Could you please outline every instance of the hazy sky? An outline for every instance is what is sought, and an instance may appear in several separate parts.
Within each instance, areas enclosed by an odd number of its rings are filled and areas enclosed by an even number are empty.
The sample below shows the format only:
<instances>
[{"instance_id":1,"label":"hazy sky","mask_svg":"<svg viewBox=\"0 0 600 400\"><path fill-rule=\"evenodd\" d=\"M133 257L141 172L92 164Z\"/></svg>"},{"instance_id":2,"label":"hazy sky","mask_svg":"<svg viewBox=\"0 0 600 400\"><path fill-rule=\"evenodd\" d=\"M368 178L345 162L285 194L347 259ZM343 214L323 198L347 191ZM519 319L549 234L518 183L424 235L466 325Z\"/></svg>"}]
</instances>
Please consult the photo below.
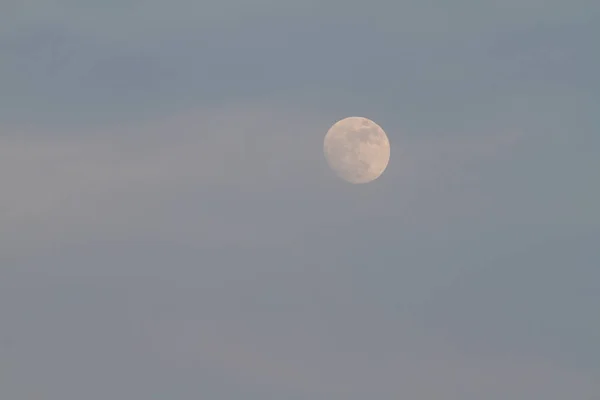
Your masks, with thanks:
<instances>
[{"instance_id":1,"label":"hazy sky","mask_svg":"<svg viewBox=\"0 0 600 400\"><path fill-rule=\"evenodd\" d=\"M0 396L10 400L289 399L600 400L600 112L600 50L600 5L596 0L412 1L278 1L5 0L0 3ZM391 164L379 180L367 185L347 185L330 172L322 154L322 139L332 123L351 114L372 118L386 130L392 145Z\"/></svg>"}]
</instances>

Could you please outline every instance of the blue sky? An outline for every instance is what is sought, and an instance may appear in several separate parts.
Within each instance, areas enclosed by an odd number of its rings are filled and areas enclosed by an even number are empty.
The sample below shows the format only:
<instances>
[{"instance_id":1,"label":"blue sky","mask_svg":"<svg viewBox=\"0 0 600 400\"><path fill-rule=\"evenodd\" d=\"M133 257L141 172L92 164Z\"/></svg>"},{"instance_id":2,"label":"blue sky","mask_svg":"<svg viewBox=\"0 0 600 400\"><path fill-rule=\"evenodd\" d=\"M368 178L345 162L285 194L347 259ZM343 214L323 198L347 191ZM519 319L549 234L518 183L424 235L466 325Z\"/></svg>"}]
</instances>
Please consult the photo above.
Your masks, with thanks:
<instances>
[{"instance_id":1,"label":"blue sky","mask_svg":"<svg viewBox=\"0 0 600 400\"><path fill-rule=\"evenodd\" d=\"M599 6L593 1L415 2L291 2L103 1L4 1L0 7L0 176L3 187L0 217L0 397L15 399L238 399L337 399L390 398L466 400L600 398L600 317L600 253L599 116ZM321 140L332 123L351 114L372 118L388 132L392 146L391 164L379 180L365 186L340 182L326 166Z\"/></svg>"}]
</instances>

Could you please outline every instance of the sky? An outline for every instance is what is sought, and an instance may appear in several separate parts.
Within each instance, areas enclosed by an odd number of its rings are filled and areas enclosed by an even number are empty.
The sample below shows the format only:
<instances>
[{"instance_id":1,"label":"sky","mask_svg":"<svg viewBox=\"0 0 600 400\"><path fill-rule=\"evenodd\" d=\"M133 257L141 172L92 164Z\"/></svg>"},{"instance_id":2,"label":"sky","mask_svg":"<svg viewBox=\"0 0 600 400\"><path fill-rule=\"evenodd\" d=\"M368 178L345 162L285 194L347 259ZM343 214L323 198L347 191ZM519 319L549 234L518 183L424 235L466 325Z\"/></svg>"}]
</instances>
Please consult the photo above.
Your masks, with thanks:
<instances>
[{"instance_id":1,"label":"sky","mask_svg":"<svg viewBox=\"0 0 600 400\"><path fill-rule=\"evenodd\" d=\"M591 0L419 1L274 1L8 0L0 6L0 397L15 400L281 399L542 400L600 400L600 249L600 116L600 50L600 3ZM355 115L373 119L387 132L392 146L390 164L380 179L365 185L348 185L329 170L322 149L324 135L336 120Z\"/></svg>"}]
</instances>

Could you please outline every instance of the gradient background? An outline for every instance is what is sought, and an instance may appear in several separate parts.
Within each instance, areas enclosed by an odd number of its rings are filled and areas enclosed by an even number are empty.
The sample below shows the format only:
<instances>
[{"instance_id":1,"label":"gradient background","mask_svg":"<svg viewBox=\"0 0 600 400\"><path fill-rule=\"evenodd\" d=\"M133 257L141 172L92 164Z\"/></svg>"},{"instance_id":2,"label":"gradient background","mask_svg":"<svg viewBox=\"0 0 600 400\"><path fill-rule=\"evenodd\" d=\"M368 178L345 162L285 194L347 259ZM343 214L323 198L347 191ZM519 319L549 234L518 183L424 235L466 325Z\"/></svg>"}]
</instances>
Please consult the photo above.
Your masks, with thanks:
<instances>
[{"instance_id":1,"label":"gradient background","mask_svg":"<svg viewBox=\"0 0 600 400\"><path fill-rule=\"evenodd\" d=\"M295 399L600 400L600 78L600 5L596 0L412 1L278 1L4 0L0 7L0 397L13 400ZM340 181L328 170L322 152L323 136L334 121L353 114L372 118L386 130L392 144L391 163L382 177L370 185L353 186Z\"/></svg>"}]
</instances>

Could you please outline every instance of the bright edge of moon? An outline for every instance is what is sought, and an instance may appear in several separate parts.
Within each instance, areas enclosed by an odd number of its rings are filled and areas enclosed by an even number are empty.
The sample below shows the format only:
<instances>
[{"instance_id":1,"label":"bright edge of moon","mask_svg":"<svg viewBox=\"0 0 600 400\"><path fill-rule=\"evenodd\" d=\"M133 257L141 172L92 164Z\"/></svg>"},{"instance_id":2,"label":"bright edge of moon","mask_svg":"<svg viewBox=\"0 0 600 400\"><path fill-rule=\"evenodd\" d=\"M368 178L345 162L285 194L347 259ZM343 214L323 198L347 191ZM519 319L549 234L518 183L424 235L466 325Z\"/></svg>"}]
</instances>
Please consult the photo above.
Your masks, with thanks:
<instances>
[{"instance_id":1,"label":"bright edge of moon","mask_svg":"<svg viewBox=\"0 0 600 400\"><path fill-rule=\"evenodd\" d=\"M371 120L363 117L349 117L336 122L328 131L324 139L324 154L330 168L342 179L353 184L368 183L380 177L388 165L390 158L390 142L384 130L377 124Z\"/></svg>"}]
</instances>

